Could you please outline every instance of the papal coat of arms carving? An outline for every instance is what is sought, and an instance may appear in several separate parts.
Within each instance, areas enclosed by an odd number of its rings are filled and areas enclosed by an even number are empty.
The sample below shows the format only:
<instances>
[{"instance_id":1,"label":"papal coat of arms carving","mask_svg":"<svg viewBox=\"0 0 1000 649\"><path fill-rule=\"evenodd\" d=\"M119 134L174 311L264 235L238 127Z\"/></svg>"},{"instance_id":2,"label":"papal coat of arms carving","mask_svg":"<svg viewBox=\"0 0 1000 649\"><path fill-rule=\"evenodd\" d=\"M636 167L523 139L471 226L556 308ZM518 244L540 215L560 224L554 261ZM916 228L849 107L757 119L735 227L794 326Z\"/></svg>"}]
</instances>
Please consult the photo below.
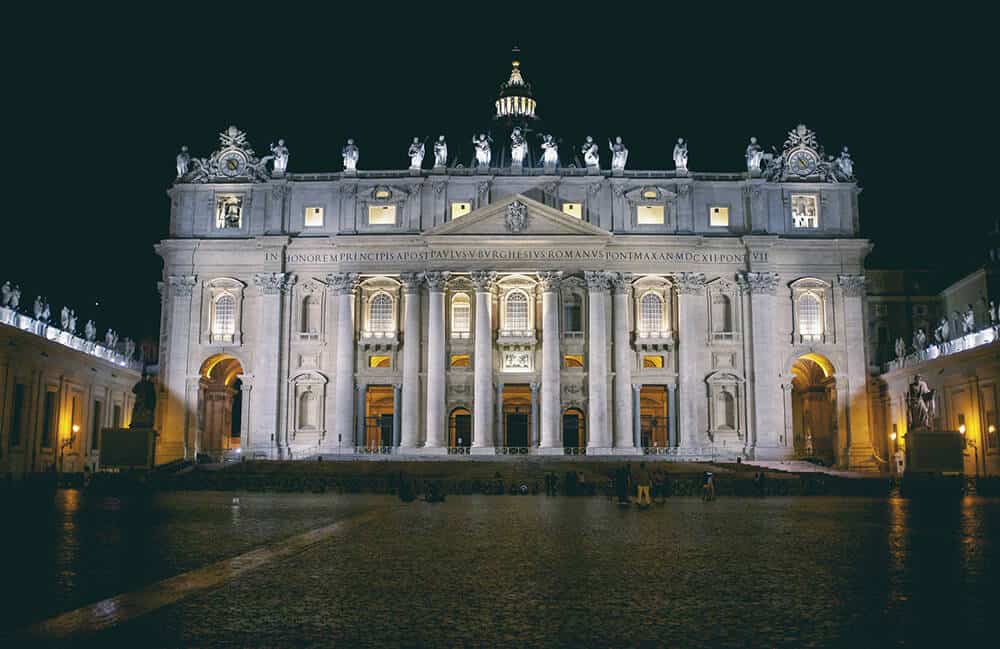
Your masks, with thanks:
<instances>
[{"instance_id":1,"label":"papal coat of arms carving","mask_svg":"<svg viewBox=\"0 0 1000 649\"><path fill-rule=\"evenodd\" d=\"M506 229L510 232L517 233L524 231L527 226L527 206L519 201L514 201L507 205L507 212L505 220Z\"/></svg>"}]
</instances>

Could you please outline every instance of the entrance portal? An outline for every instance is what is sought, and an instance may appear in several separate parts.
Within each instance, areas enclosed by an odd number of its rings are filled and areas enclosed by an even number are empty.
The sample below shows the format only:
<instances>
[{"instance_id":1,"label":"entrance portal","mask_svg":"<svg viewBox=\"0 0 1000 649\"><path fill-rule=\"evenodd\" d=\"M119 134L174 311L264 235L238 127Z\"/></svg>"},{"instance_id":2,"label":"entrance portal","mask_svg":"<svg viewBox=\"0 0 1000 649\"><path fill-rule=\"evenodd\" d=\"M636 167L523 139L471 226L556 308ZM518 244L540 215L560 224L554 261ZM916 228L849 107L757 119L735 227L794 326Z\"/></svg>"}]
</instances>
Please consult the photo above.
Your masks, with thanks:
<instances>
[{"instance_id":1,"label":"entrance portal","mask_svg":"<svg viewBox=\"0 0 1000 649\"><path fill-rule=\"evenodd\" d=\"M832 464L837 458L838 447L837 438L837 419L836 386L832 364L824 357L817 354L807 354L798 358L792 366L792 414L794 446L797 455L807 457L816 457Z\"/></svg>"},{"instance_id":2,"label":"entrance portal","mask_svg":"<svg viewBox=\"0 0 1000 649\"><path fill-rule=\"evenodd\" d=\"M666 386L660 385L642 385L640 392L640 435L642 447L669 447L668 430L668 403Z\"/></svg>"},{"instance_id":3,"label":"entrance portal","mask_svg":"<svg viewBox=\"0 0 1000 649\"><path fill-rule=\"evenodd\" d=\"M563 442L563 446L567 448L581 448L586 446L585 425L585 419L582 411L576 408L566 409L563 415L562 436Z\"/></svg>"},{"instance_id":4,"label":"entrance portal","mask_svg":"<svg viewBox=\"0 0 1000 649\"><path fill-rule=\"evenodd\" d=\"M465 408L456 408L451 412L450 423L449 447L457 447L470 448L472 440L472 424L471 413Z\"/></svg>"},{"instance_id":5,"label":"entrance portal","mask_svg":"<svg viewBox=\"0 0 1000 649\"><path fill-rule=\"evenodd\" d=\"M196 444L196 452L206 454L217 459L225 452L240 447L242 432L242 383L238 377L244 372L237 358L227 355L220 354L211 357L203 363L200 372L198 418L200 424Z\"/></svg>"},{"instance_id":6,"label":"entrance portal","mask_svg":"<svg viewBox=\"0 0 1000 649\"><path fill-rule=\"evenodd\" d=\"M365 444L367 448L390 447L394 446L394 402L394 391L392 386L375 386L367 386L365 402Z\"/></svg>"},{"instance_id":7,"label":"entrance portal","mask_svg":"<svg viewBox=\"0 0 1000 649\"><path fill-rule=\"evenodd\" d=\"M503 406L504 446L510 447L523 448L530 446L530 437L531 423L530 419L531 403L531 393L529 385L503 385Z\"/></svg>"}]
</instances>

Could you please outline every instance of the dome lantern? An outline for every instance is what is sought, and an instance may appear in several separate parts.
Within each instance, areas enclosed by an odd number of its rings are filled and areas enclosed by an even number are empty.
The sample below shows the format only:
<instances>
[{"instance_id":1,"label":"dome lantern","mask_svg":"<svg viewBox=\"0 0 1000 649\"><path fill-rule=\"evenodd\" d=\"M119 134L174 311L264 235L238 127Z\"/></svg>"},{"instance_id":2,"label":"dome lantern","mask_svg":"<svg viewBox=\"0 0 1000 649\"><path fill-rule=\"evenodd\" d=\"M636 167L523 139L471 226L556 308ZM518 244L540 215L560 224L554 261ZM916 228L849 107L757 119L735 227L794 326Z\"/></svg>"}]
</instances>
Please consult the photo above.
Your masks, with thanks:
<instances>
[{"instance_id":1,"label":"dome lantern","mask_svg":"<svg viewBox=\"0 0 1000 649\"><path fill-rule=\"evenodd\" d=\"M495 104L496 111L495 118L517 122L537 119L536 111L536 102L533 96L531 86L525 81L520 68L519 48L515 46L512 50L512 69L508 80L500 86L500 92Z\"/></svg>"}]
</instances>

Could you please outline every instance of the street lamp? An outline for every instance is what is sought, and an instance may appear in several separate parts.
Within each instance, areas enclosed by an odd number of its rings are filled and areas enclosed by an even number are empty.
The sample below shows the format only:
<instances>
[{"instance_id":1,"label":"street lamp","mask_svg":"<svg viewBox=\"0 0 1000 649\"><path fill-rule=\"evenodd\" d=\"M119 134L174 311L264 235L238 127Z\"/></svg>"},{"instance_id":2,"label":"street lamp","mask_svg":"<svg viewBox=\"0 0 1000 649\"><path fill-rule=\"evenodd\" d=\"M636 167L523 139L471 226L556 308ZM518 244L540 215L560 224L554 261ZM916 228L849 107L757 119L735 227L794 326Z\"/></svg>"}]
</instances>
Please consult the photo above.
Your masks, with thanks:
<instances>
[{"instance_id":1,"label":"street lamp","mask_svg":"<svg viewBox=\"0 0 1000 649\"><path fill-rule=\"evenodd\" d=\"M978 448L974 440L970 437L966 435L966 427L964 423L959 425L959 433L963 436L964 442L966 448L971 447L974 451L974 460L976 475L977 481L979 477Z\"/></svg>"},{"instance_id":2,"label":"street lamp","mask_svg":"<svg viewBox=\"0 0 1000 649\"><path fill-rule=\"evenodd\" d=\"M71 428L71 434L60 443L60 457L59 461L60 471L64 470L64 453L66 448L71 447L75 444L76 436L80 429L79 424L73 424Z\"/></svg>"}]
</instances>

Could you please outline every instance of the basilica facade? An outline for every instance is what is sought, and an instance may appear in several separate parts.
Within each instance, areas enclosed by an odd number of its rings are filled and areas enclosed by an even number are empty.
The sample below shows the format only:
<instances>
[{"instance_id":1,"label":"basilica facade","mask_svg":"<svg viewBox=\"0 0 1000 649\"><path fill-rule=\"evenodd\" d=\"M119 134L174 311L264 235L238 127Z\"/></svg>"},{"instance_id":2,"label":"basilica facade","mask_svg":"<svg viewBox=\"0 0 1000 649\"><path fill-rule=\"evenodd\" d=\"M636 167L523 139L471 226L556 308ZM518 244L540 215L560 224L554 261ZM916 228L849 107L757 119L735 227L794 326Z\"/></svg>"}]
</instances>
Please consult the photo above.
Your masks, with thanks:
<instances>
[{"instance_id":1,"label":"basilica facade","mask_svg":"<svg viewBox=\"0 0 1000 649\"><path fill-rule=\"evenodd\" d=\"M858 193L849 157L827 158L809 128L793 128L780 152L764 155L753 139L745 150L746 170L734 173L704 173L687 169L687 144L679 142L669 170L631 170L620 139L602 151L590 138L576 154L547 151L535 158L514 127L509 146L481 139L469 161L448 159L444 135L434 144L434 164L423 164L423 143L410 145L408 169L368 171L353 141L343 148L343 170L327 173L291 173L283 141L258 159L243 132L232 126L220 135L220 148L207 159L178 155L178 179L171 189L170 235L156 247L163 263L158 460L196 455L294 459L334 455L443 455L459 460L475 454L635 455L675 458L787 458L813 455L859 469L873 466L867 382L863 263L871 244L858 236ZM533 118L536 106L516 64L497 101L498 118Z\"/></svg>"}]
</instances>

